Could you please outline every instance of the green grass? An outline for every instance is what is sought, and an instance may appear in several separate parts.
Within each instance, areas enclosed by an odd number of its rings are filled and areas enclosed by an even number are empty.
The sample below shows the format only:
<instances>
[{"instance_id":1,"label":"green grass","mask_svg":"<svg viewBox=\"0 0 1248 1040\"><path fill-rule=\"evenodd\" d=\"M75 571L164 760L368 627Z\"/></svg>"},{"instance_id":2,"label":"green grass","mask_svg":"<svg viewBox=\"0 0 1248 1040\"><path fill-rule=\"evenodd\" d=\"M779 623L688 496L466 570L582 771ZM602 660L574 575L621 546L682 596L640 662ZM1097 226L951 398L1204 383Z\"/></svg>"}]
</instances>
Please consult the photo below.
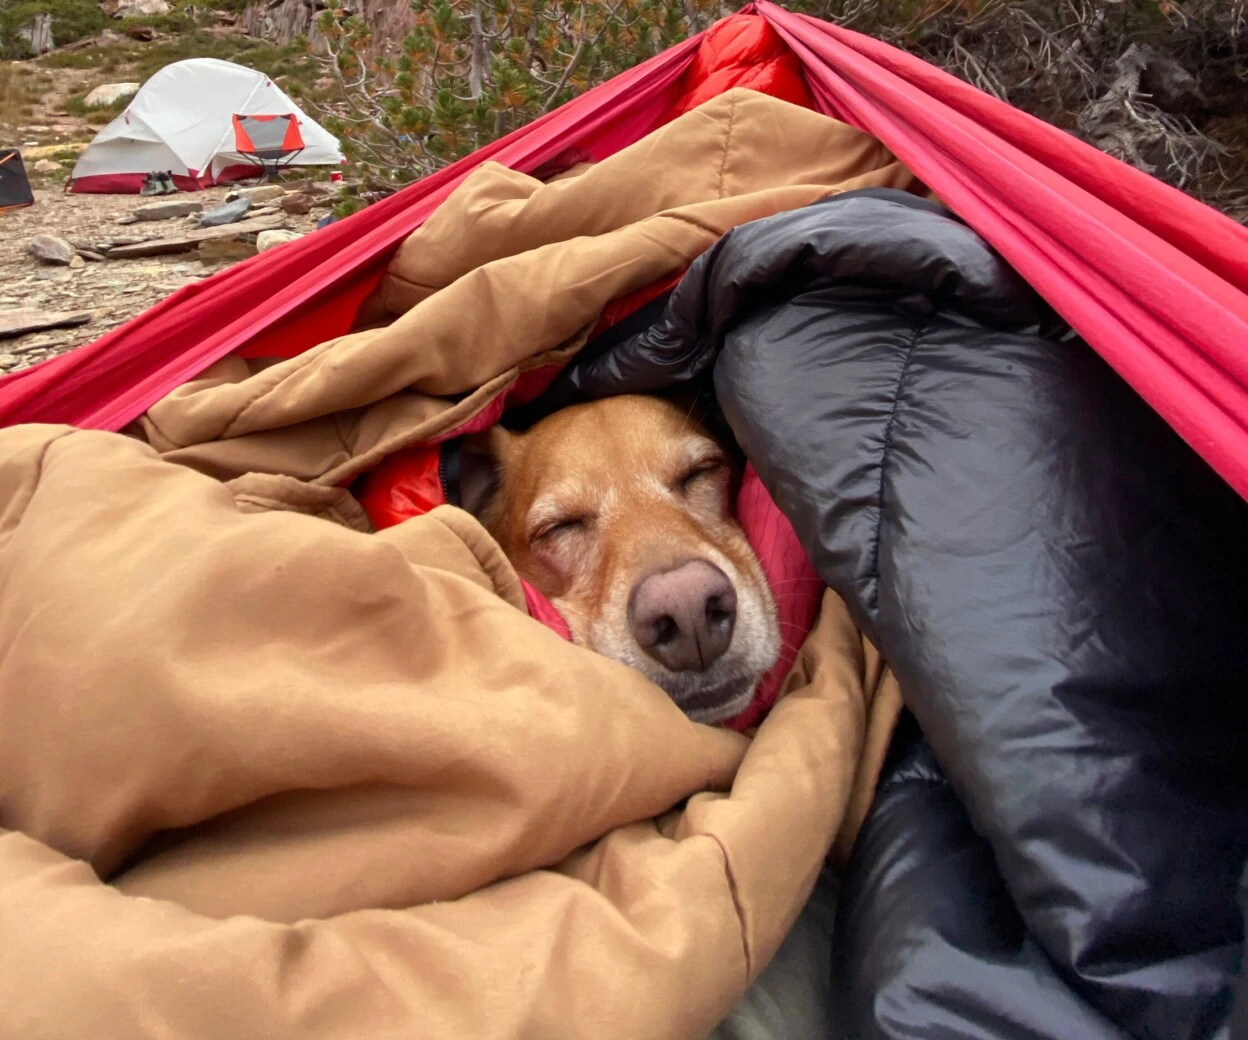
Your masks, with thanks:
<instances>
[{"instance_id":1,"label":"green grass","mask_svg":"<svg viewBox=\"0 0 1248 1040\"><path fill-rule=\"evenodd\" d=\"M43 68L93 71L98 74L97 84L120 78L142 83L166 65L190 58L215 58L235 62L261 71L282 85L293 83L308 86L318 75L315 63L301 43L279 47L245 36L220 36L196 29L179 34L163 36L147 43L126 40L103 48L53 52L38 60ZM85 111L70 110L73 115L86 115Z\"/></svg>"},{"instance_id":2,"label":"green grass","mask_svg":"<svg viewBox=\"0 0 1248 1040\"><path fill-rule=\"evenodd\" d=\"M158 40L146 45L132 55L137 80L141 81L171 62L198 57L217 58L235 62L258 70L273 78L288 77L299 79L316 74L312 59L296 45L279 47L247 37L219 37L205 32L197 31L166 40Z\"/></svg>"},{"instance_id":3,"label":"green grass","mask_svg":"<svg viewBox=\"0 0 1248 1040\"><path fill-rule=\"evenodd\" d=\"M101 67L104 52L96 50L85 49L76 51L68 51L60 50L51 52L39 59L41 67L52 69L89 69Z\"/></svg>"},{"instance_id":4,"label":"green grass","mask_svg":"<svg viewBox=\"0 0 1248 1040\"><path fill-rule=\"evenodd\" d=\"M128 95L111 104L90 106L85 104L86 93L71 96L66 100L65 109L69 115L85 119L90 125L104 125L123 112L134 95Z\"/></svg>"}]
</instances>

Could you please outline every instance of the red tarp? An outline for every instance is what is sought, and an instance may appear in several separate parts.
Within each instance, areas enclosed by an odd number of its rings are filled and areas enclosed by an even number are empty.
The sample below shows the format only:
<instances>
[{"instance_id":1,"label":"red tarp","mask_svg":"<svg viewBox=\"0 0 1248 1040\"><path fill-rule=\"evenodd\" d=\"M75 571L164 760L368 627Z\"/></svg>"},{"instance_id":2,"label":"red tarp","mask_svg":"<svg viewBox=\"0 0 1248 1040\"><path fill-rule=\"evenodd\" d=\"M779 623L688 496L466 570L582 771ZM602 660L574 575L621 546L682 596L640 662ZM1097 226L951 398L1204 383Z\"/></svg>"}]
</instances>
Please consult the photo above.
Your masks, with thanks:
<instances>
[{"instance_id":1,"label":"red tarp","mask_svg":"<svg viewBox=\"0 0 1248 1040\"><path fill-rule=\"evenodd\" d=\"M776 32L798 59L813 105L876 136L1016 267L1114 368L1246 498L1248 494L1248 229L1155 180L897 49L856 33L760 2L452 166L353 216L181 291L112 333L70 354L0 380L0 423L49 421L116 430L213 361L230 353L289 355L349 329L355 309L375 283L394 247L429 215L469 171L487 158L529 172L568 153L599 160L667 121L690 96L682 78L706 48L731 46L731 36L759 35L768 48ZM754 62L766 66L750 85L797 101L790 56L768 52Z\"/></svg>"}]
</instances>

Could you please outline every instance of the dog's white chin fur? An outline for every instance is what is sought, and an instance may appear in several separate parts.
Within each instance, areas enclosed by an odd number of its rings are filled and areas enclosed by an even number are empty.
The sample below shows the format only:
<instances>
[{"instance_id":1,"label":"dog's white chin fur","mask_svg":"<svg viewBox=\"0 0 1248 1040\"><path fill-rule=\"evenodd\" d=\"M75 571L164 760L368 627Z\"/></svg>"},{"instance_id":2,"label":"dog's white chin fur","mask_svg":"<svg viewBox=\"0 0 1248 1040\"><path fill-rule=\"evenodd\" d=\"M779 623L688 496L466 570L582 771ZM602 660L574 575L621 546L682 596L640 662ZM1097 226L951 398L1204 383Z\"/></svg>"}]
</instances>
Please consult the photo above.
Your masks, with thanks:
<instances>
[{"instance_id":1,"label":"dog's white chin fur","mask_svg":"<svg viewBox=\"0 0 1248 1040\"><path fill-rule=\"evenodd\" d=\"M660 686L692 721L707 724L723 723L741 714L749 705L760 681L779 659L780 636L774 601L758 561L751 556L747 574L720 553L707 547L704 554L728 576L737 591L738 610L732 641L727 651L705 672L673 672L648 655L634 639L627 622L627 588L612 591L611 606L603 620L588 625L585 632L569 617L574 640L590 649L632 667Z\"/></svg>"}]
</instances>

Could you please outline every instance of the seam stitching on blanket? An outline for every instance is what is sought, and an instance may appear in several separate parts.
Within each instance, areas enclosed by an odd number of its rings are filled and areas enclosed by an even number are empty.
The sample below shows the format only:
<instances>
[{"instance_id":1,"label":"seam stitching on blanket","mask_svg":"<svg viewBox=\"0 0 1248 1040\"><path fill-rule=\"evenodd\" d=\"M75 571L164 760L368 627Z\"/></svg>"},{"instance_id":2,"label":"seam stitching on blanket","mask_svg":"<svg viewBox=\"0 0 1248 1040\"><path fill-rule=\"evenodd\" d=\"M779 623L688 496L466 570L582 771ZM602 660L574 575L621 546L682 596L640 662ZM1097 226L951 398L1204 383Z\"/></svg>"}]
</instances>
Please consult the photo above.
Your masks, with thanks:
<instances>
[{"instance_id":1,"label":"seam stitching on blanket","mask_svg":"<svg viewBox=\"0 0 1248 1040\"><path fill-rule=\"evenodd\" d=\"M880 586L879 565L884 517L885 473L891 445L891 438L898 411L903 388L911 361L919 339L927 327L927 319L925 318L916 326L907 348L899 375L884 432L879 465L879 487L877 497L877 517L875 535L873 540L870 573L874 585L871 596L871 609L874 614L879 608L879 590Z\"/></svg>"},{"instance_id":2,"label":"seam stitching on blanket","mask_svg":"<svg viewBox=\"0 0 1248 1040\"><path fill-rule=\"evenodd\" d=\"M724 187L728 157L735 121L737 102L735 94L730 94L727 124L725 128L723 150L722 150L717 182L717 197L721 199L724 197Z\"/></svg>"},{"instance_id":3,"label":"seam stitching on blanket","mask_svg":"<svg viewBox=\"0 0 1248 1040\"><path fill-rule=\"evenodd\" d=\"M717 239L723 234L722 230L706 221L697 219L692 214L673 212L655 215L666 220L671 220L682 223L700 230ZM676 258L675 262L678 267L690 263L690 258L686 256L683 251L671 249ZM648 240L653 241L657 240L647 234ZM648 231L643 228L643 235Z\"/></svg>"},{"instance_id":4,"label":"seam stitching on blanket","mask_svg":"<svg viewBox=\"0 0 1248 1040\"><path fill-rule=\"evenodd\" d=\"M259 388L247 399L239 405L230 419L222 425L220 433L213 440L228 439L239 435L233 431L256 405L264 401L294 377L308 370L311 365L329 352L333 345L347 337L339 336L314 346L296 357L285 360L282 364L290 364L290 371L280 375L267 385ZM278 366L274 366L266 371L273 372Z\"/></svg>"},{"instance_id":5,"label":"seam stitching on blanket","mask_svg":"<svg viewBox=\"0 0 1248 1040\"><path fill-rule=\"evenodd\" d=\"M743 956L745 964L745 984L748 985L753 975L752 954L749 942L744 909L742 905L736 880L732 870L730 858L722 842L716 835L708 833L707 836L717 845L724 860L725 875L734 909L738 919L741 936Z\"/></svg>"}]
</instances>

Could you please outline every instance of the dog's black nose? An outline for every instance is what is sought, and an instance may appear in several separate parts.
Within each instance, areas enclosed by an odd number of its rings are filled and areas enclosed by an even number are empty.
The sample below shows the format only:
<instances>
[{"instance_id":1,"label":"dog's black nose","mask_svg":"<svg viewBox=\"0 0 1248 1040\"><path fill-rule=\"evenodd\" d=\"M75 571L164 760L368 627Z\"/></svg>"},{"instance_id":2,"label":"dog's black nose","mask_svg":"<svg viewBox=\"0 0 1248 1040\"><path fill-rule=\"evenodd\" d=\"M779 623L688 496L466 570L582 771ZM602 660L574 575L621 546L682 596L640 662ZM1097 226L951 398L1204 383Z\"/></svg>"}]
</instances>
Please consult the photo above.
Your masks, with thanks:
<instances>
[{"instance_id":1,"label":"dog's black nose","mask_svg":"<svg viewBox=\"0 0 1248 1040\"><path fill-rule=\"evenodd\" d=\"M628 610L630 627L639 645L652 657L673 671L704 671L728 649L734 631L737 607L736 591L732 583L720 568L706 560L698 559L642 579L632 590Z\"/></svg>"}]
</instances>

